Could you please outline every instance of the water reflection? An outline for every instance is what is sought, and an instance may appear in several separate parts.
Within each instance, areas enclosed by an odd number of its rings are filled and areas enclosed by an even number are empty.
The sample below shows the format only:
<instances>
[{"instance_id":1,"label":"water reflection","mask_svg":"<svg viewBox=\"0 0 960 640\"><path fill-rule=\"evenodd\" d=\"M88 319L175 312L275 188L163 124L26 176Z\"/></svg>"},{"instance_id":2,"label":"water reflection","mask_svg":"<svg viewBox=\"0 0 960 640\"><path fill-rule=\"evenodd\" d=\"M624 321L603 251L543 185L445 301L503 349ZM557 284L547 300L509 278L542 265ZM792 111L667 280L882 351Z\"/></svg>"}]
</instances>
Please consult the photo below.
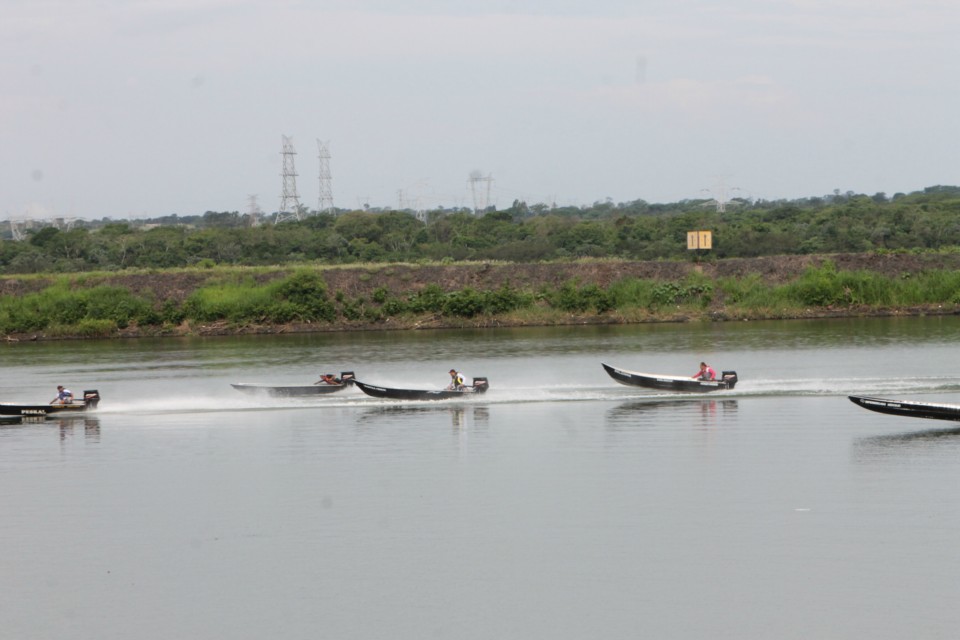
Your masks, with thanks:
<instances>
[{"instance_id":1,"label":"water reflection","mask_svg":"<svg viewBox=\"0 0 960 640\"><path fill-rule=\"evenodd\" d=\"M716 426L719 416L736 413L738 406L738 401L734 399L719 400L711 398L705 399L687 399L644 401L632 401L624 403L610 410L607 415L609 422L614 423L634 424L637 418L642 417L646 414L661 413L669 411L688 421L699 417L701 426Z\"/></svg>"},{"instance_id":2,"label":"water reflection","mask_svg":"<svg viewBox=\"0 0 960 640\"><path fill-rule=\"evenodd\" d=\"M867 437L858 439L854 443L855 448L862 451L891 449L908 446L926 445L933 442L956 440L960 444L960 426L952 426L939 429L932 429Z\"/></svg>"},{"instance_id":3,"label":"water reflection","mask_svg":"<svg viewBox=\"0 0 960 640\"><path fill-rule=\"evenodd\" d=\"M23 420L20 416L2 416L0 419L0 429L5 430L9 429L13 429L24 425Z\"/></svg>"},{"instance_id":4,"label":"water reflection","mask_svg":"<svg viewBox=\"0 0 960 640\"><path fill-rule=\"evenodd\" d=\"M489 421L489 408L485 406L469 406L460 405L438 406L399 406L393 405L367 409L357 420L362 423L374 423L379 422L390 423L400 419L406 419L410 418L420 420L427 417L449 414L451 426L457 429L465 428L470 417L475 425L487 425Z\"/></svg>"},{"instance_id":5,"label":"water reflection","mask_svg":"<svg viewBox=\"0 0 960 640\"><path fill-rule=\"evenodd\" d=\"M63 418L48 419L47 421L57 425L61 441L65 440L69 437L73 436L76 428L82 424L84 439L99 443L100 437L100 422L99 418L93 417L65 417Z\"/></svg>"},{"instance_id":6,"label":"water reflection","mask_svg":"<svg viewBox=\"0 0 960 640\"><path fill-rule=\"evenodd\" d=\"M941 428L930 428L917 431L902 432L859 438L853 441L851 447L851 457L854 462L860 464L877 464L887 467L893 462L897 464L920 462L927 465L935 458L949 460L954 460L960 448L960 425L953 423Z\"/></svg>"},{"instance_id":7,"label":"water reflection","mask_svg":"<svg viewBox=\"0 0 960 640\"><path fill-rule=\"evenodd\" d=\"M48 427L57 428L61 442L74 434L77 427L82 425L84 438L91 441L98 442L100 438L100 419L96 417L74 415L53 417L41 416L4 416L0 421L0 429L23 427L38 428Z\"/></svg>"}]
</instances>

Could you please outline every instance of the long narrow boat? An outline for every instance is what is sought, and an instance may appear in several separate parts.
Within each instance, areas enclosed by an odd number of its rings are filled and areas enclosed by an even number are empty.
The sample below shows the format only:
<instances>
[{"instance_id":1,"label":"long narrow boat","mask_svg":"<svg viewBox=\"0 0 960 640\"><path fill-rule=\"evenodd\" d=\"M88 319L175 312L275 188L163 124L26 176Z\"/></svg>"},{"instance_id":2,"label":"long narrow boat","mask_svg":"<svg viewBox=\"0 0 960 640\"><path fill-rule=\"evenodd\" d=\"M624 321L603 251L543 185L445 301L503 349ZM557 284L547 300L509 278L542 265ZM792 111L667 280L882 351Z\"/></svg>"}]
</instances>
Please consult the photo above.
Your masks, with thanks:
<instances>
[{"instance_id":1,"label":"long narrow boat","mask_svg":"<svg viewBox=\"0 0 960 640\"><path fill-rule=\"evenodd\" d=\"M475 377L471 386L465 386L459 390L448 389L438 390L422 390L389 388L368 384L357 380L353 383L363 392L373 397L400 400L435 400L470 397L479 394L485 393L489 387L486 377Z\"/></svg>"},{"instance_id":2,"label":"long narrow boat","mask_svg":"<svg viewBox=\"0 0 960 640\"><path fill-rule=\"evenodd\" d=\"M82 399L66 404L26 404L0 403L0 416L39 417L70 414L77 414L95 410L100 400L100 396L97 390L84 390Z\"/></svg>"},{"instance_id":3,"label":"long narrow boat","mask_svg":"<svg viewBox=\"0 0 960 640\"><path fill-rule=\"evenodd\" d=\"M342 372L338 383L328 383L321 381L312 385L271 385L256 383L231 383L232 387L239 391L250 394L263 394L275 397L298 397L322 395L342 391L354 383L354 372Z\"/></svg>"},{"instance_id":4,"label":"long narrow boat","mask_svg":"<svg viewBox=\"0 0 960 640\"><path fill-rule=\"evenodd\" d=\"M847 397L857 405L869 410L885 414L912 417L956 421L960 421L960 405L931 403L886 399L864 396L851 395Z\"/></svg>"},{"instance_id":5,"label":"long narrow boat","mask_svg":"<svg viewBox=\"0 0 960 640\"><path fill-rule=\"evenodd\" d=\"M738 377L736 371L723 371L720 379L714 380L702 380L689 377L636 372L618 368L607 364L601 363L606 372L615 380L624 385L683 392L707 392L733 389L738 381Z\"/></svg>"}]
</instances>

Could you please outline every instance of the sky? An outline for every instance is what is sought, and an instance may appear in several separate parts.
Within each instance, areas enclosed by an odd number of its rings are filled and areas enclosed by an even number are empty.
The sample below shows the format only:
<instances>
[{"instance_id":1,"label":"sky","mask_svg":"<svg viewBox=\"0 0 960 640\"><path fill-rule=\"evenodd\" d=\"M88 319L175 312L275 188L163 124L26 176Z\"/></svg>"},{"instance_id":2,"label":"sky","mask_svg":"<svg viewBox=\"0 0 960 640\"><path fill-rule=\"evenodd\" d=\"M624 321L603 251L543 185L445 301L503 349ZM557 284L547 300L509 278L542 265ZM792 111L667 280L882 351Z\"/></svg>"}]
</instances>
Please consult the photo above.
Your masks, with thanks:
<instances>
[{"instance_id":1,"label":"sky","mask_svg":"<svg viewBox=\"0 0 960 640\"><path fill-rule=\"evenodd\" d=\"M333 202L337 208L510 206L515 200L561 206L642 200L653 203L712 197L781 200L840 193L906 193L934 185L960 185L960 81L960 4L954 0L555 0L396 0L0 0L0 220L61 217L86 219L197 215L210 211L278 210L283 192L283 137L293 142L298 200L309 209L318 208L321 184L318 139L327 145Z\"/></svg>"}]
</instances>

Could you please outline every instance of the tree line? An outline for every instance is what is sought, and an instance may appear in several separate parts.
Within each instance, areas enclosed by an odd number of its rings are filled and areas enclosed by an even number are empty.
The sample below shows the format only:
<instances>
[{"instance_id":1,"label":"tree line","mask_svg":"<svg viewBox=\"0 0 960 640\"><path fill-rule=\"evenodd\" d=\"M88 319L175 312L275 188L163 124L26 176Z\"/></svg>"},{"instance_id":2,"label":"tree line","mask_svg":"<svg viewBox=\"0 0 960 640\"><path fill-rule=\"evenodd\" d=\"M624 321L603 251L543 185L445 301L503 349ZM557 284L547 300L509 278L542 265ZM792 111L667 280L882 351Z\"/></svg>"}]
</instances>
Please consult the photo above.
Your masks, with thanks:
<instances>
[{"instance_id":1,"label":"tree line","mask_svg":"<svg viewBox=\"0 0 960 640\"><path fill-rule=\"evenodd\" d=\"M436 210L419 217L408 211L374 210L314 213L296 221L251 226L249 217L235 212L208 212L200 216L168 216L151 220L116 220L82 221L69 230L51 226L27 230L22 240L14 240L9 231L0 237L0 273L13 274L227 265L276 265L315 262L331 264L479 260L524 262L595 257L616 257L635 260L682 259L689 257L686 241L688 231L709 230L713 236L712 257L721 258L941 248L960 245L960 186L936 186L908 194L843 194L787 201L731 200L721 212L712 201L688 200L667 204L599 202L589 206L559 208L516 201L508 208L478 216L466 210Z\"/></svg>"}]
</instances>

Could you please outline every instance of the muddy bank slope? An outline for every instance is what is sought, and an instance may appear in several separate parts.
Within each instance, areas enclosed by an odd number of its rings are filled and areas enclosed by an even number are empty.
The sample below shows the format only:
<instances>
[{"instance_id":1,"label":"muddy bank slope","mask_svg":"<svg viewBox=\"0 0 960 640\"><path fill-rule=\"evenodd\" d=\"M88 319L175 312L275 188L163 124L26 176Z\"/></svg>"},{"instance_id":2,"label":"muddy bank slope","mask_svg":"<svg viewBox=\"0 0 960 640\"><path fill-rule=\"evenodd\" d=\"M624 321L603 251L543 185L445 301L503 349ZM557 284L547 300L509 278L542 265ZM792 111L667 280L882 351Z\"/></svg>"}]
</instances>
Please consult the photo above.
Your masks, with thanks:
<instances>
[{"instance_id":1,"label":"muddy bank slope","mask_svg":"<svg viewBox=\"0 0 960 640\"><path fill-rule=\"evenodd\" d=\"M536 290L542 287L555 287L569 281L605 287L618 280L629 277L669 281L678 281L697 270L708 278L739 277L755 274L771 284L781 284L799 277L807 268L819 266L829 259L840 270L867 270L891 277L937 269L960 269L960 253L954 254L840 254L825 256L787 256L717 260L700 262L601 260L588 260L572 262L518 264L506 263L460 263L445 265L390 264L358 266L317 266L332 294L338 291L352 297L368 297L381 286L391 292L417 291L435 283L448 292L470 287L480 290L493 290L505 285L523 289ZM183 270L89 275L76 274L75 278L79 285L110 284L123 286L136 293L152 292L157 300L181 302L199 287L224 275L223 269L209 270ZM53 278L8 276L0 280L0 294L21 294L42 289L50 284ZM286 276L298 267L284 267L228 270L237 273L248 273L258 281L265 282Z\"/></svg>"},{"instance_id":2,"label":"muddy bank slope","mask_svg":"<svg viewBox=\"0 0 960 640\"><path fill-rule=\"evenodd\" d=\"M819 266L828 260L844 271L868 271L891 277L900 277L932 270L960 270L960 254L944 253L915 254L905 253L876 254L870 253L821 256L788 256L679 262L669 261L584 260L575 262L518 264L496 263L461 263L445 265L389 264L356 266L316 266L326 283L331 296L341 293L350 298L370 298L378 288L397 294L416 292L434 283L446 291L458 291L468 287L478 290L494 290L506 285L519 289L535 291L545 287L554 288L572 280L581 285L595 284L602 287L627 277L677 282L696 270L708 278L758 276L771 285L783 284L800 276L807 268ZM231 275L249 276L260 282L267 282L287 276L299 266L269 268L223 268L126 273L76 274L70 278L79 287L106 284L122 286L139 295L148 295L160 304L169 301L180 305L199 287ZM231 327L225 323L158 329L130 327L121 331L120 336L297 332L354 329L390 329L477 326L507 326L509 319L486 320L478 322L433 318L420 318L415 320L369 323L346 321L330 324ZM699 318L665 316L637 318L590 314L550 318L550 324L579 324L591 322L681 321ZM54 280L54 276L0 277L0 294L19 295L43 289ZM914 309L868 310L869 314L954 313L953 304ZM865 314L863 309L813 309L803 317L831 317ZM722 304L709 309L707 319L724 319ZM48 337L40 333L27 338L34 339Z\"/></svg>"}]
</instances>

